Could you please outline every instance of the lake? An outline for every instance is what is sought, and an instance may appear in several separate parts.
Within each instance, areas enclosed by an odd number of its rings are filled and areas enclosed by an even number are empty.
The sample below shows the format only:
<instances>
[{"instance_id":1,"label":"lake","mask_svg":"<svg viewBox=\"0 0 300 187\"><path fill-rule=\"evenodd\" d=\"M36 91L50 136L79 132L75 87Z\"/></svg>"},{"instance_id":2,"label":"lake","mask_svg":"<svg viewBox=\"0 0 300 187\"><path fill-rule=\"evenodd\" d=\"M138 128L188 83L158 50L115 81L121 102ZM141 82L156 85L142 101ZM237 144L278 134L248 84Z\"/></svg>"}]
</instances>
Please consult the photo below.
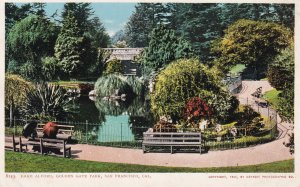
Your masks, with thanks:
<instances>
[{"instance_id":1,"label":"lake","mask_svg":"<svg viewBox=\"0 0 300 187\"><path fill-rule=\"evenodd\" d=\"M81 135L76 137L82 141L86 140L90 143L127 142L133 142L142 138L143 132L147 131L148 127L153 127L154 123L154 119L150 112L149 107L149 103L138 98L136 98L130 101L111 101L103 100L100 98L93 98L93 100L86 96L81 96L71 101L71 104L76 112L71 115L68 121L73 121L75 126L75 131ZM88 125L84 124L87 123Z\"/></svg>"}]
</instances>

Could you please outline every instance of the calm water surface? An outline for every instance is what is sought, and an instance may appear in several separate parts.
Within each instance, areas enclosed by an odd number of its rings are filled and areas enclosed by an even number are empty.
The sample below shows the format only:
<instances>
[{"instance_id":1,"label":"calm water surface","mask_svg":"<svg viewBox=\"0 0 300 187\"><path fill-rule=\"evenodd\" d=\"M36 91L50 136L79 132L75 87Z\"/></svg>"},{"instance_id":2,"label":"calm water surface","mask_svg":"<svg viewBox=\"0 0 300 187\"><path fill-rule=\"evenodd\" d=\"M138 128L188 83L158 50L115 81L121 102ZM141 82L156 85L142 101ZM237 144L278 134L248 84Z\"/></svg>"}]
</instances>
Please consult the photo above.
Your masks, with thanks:
<instances>
[{"instance_id":1,"label":"calm water surface","mask_svg":"<svg viewBox=\"0 0 300 187\"><path fill-rule=\"evenodd\" d=\"M75 125L75 131L80 131L84 133L88 134L89 139L99 142L128 142L137 140L141 139L142 135L148 128L153 126L153 118L150 112L147 102L137 98L131 101L105 101L97 97L94 102L86 96L82 96L75 99L72 102L73 107L76 108L76 113L72 115L71 120L75 122L85 122L87 121L89 125Z\"/></svg>"}]
</instances>

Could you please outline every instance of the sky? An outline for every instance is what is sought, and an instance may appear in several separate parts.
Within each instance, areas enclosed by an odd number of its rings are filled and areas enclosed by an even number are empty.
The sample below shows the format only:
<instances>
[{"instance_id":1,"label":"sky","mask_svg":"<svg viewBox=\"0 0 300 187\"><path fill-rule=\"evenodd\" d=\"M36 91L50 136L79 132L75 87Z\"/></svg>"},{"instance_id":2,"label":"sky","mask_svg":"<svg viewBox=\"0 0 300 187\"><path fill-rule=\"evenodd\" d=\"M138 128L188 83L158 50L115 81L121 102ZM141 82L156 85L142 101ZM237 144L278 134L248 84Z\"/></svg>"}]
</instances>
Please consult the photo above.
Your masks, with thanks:
<instances>
[{"instance_id":1,"label":"sky","mask_svg":"<svg viewBox=\"0 0 300 187\"><path fill-rule=\"evenodd\" d=\"M118 31L122 29L135 9L134 7L137 3L91 3L91 7L92 7L95 13L95 15L99 17L109 35L112 36ZM59 14L59 15L63 8L64 3L47 3L45 9L48 16L52 15L57 9Z\"/></svg>"}]
</instances>

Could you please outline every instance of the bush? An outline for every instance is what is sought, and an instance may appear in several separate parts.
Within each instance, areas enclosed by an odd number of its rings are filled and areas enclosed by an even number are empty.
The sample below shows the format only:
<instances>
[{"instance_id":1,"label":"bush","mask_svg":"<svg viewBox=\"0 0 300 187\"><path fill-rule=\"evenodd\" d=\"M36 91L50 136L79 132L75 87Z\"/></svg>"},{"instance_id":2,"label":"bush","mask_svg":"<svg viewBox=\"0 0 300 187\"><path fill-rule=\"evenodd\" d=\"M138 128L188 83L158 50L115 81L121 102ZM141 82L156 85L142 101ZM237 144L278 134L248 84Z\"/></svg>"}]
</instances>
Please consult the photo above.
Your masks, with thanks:
<instances>
[{"instance_id":1,"label":"bush","mask_svg":"<svg viewBox=\"0 0 300 187\"><path fill-rule=\"evenodd\" d=\"M54 80L58 78L59 74L59 67L57 66L57 62L58 63L56 58L54 57L45 57L41 59L42 67L42 72L45 80Z\"/></svg>"},{"instance_id":2,"label":"bush","mask_svg":"<svg viewBox=\"0 0 300 187\"><path fill-rule=\"evenodd\" d=\"M210 108L209 107L204 101L197 97L193 97L195 98L190 98L185 107L184 114L184 118L192 122L193 121L198 121L202 119L205 119L210 118L211 112Z\"/></svg>"},{"instance_id":3,"label":"bush","mask_svg":"<svg viewBox=\"0 0 300 187\"><path fill-rule=\"evenodd\" d=\"M116 59L111 59L113 60L110 60L107 64L105 71L105 74L120 73L122 74L123 72L123 67L120 61Z\"/></svg>"},{"instance_id":4,"label":"bush","mask_svg":"<svg viewBox=\"0 0 300 187\"><path fill-rule=\"evenodd\" d=\"M137 95L143 96L145 89L144 84L138 80L135 76L131 76L127 78L127 82L129 86L131 86L132 89L136 96Z\"/></svg>"},{"instance_id":5,"label":"bush","mask_svg":"<svg viewBox=\"0 0 300 187\"><path fill-rule=\"evenodd\" d=\"M25 105L23 108L23 112L29 120L30 119L36 119L41 120L40 117L44 119L45 118L54 118L58 120L62 120L65 119L70 111L69 104L68 106L69 101L65 92L62 88L56 85L52 85L44 83L41 83L36 85L34 90L28 93L27 96L27 100Z\"/></svg>"},{"instance_id":6,"label":"bush","mask_svg":"<svg viewBox=\"0 0 300 187\"><path fill-rule=\"evenodd\" d=\"M193 97L199 97L211 107L213 112L212 117L219 120L226 120L230 117L237 107L238 100L229 94L230 93L223 88L219 77L218 77L207 67L199 62L197 59L182 59L174 62L167 66L166 69L162 70L157 77L154 91L151 95L151 108L154 113L159 116L168 115L175 121L183 117L182 112L186 104L187 100Z\"/></svg>"},{"instance_id":7,"label":"bush","mask_svg":"<svg viewBox=\"0 0 300 187\"><path fill-rule=\"evenodd\" d=\"M116 93L116 91L118 91L118 95L125 94L131 96L132 96L133 92L131 88L126 81L122 80L121 78L116 75L112 74L108 74L110 75L103 76L99 78L95 84L95 87L96 95L101 97L105 97L110 96Z\"/></svg>"}]
</instances>

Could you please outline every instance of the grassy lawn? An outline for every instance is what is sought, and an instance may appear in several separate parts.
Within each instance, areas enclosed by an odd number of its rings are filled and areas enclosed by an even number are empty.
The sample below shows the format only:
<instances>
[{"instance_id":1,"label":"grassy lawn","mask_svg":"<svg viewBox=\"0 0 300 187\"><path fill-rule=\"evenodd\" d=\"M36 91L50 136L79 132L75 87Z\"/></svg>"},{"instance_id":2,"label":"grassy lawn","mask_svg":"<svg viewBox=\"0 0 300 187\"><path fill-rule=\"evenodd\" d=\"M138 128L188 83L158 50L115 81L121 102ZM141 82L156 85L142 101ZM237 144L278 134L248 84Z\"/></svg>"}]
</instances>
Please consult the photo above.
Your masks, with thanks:
<instances>
[{"instance_id":1,"label":"grassy lawn","mask_svg":"<svg viewBox=\"0 0 300 187\"><path fill-rule=\"evenodd\" d=\"M281 92L276 90L276 89L272 89L274 90L271 90L267 92L265 92L264 96L263 94L263 98L264 98L276 109L278 105L279 101L278 96L278 94Z\"/></svg>"},{"instance_id":2,"label":"grassy lawn","mask_svg":"<svg viewBox=\"0 0 300 187\"><path fill-rule=\"evenodd\" d=\"M209 168L194 168L172 167L149 166L128 164L108 163L88 161L77 160L73 159L62 158L50 156L45 156L26 153L20 153L16 152L6 151L5 154L5 172L224 172L222 173L231 172L294 172L294 160L289 160L270 163L257 165L247 166L231 167Z\"/></svg>"},{"instance_id":3,"label":"grassy lawn","mask_svg":"<svg viewBox=\"0 0 300 187\"><path fill-rule=\"evenodd\" d=\"M247 67L243 64L238 64L234 66L233 66L230 71L230 73L235 74L237 74L243 72L243 70Z\"/></svg>"}]
</instances>

